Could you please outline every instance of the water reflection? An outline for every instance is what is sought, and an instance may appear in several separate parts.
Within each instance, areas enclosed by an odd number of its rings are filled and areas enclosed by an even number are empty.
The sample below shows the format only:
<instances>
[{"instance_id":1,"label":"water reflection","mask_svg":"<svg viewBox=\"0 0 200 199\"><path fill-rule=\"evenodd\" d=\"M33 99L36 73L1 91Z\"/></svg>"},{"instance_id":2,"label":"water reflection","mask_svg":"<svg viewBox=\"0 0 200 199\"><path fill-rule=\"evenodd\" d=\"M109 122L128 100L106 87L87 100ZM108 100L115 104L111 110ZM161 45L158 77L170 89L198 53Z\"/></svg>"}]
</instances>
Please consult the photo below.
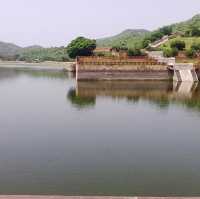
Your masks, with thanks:
<instances>
[{"instance_id":1,"label":"water reflection","mask_svg":"<svg viewBox=\"0 0 200 199\"><path fill-rule=\"evenodd\" d=\"M175 104L183 104L195 109L191 110L200 110L200 94L198 85L177 85L172 82L81 82L76 85L75 79L69 77L67 73L46 71L21 71L9 70L0 72L0 90L1 94L0 103L1 108L0 115L0 194L21 195L103 195L128 196L138 195L149 196L198 196L200 193L199 189L200 179L199 171L200 165L199 153L200 149L199 118L200 114L178 106ZM157 107L163 109L168 111L158 111ZM80 108L85 110L80 112ZM93 108L89 110L84 108Z\"/></svg>"},{"instance_id":2,"label":"water reflection","mask_svg":"<svg viewBox=\"0 0 200 199\"><path fill-rule=\"evenodd\" d=\"M66 72L58 70L46 70L42 69L38 70L39 69L35 70L27 69L28 70L23 69L7 68L0 68L0 81L3 80L8 79L12 79L17 78L23 75L28 76L30 76L36 78L41 78L58 79L64 79L68 78L69 79L73 79L75 76L75 74L70 72Z\"/></svg>"},{"instance_id":3,"label":"water reflection","mask_svg":"<svg viewBox=\"0 0 200 199\"><path fill-rule=\"evenodd\" d=\"M71 102L74 106L80 109L82 108L86 108L94 106L96 102L96 97L90 96L92 97L88 96L84 97L80 96L76 93L76 90L72 88L72 89L69 90L68 93L67 97Z\"/></svg>"},{"instance_id":4,"label":"water reflection","mask_svg":"<svg viewBox=\"0 0 200 199\"><path fill-rule=\"evenodd\" d=\"M200 91L198 83L187 82L183 82L159 81L98 81L92 82L88 81L81 81L77 83L76 88L72 88L68 93L67 97L75 107L82 108L90 107L95 106L96 102L96 98L101 97L110 97L114 99L126 99L128 102L132 102L136 103L143 100L156 104L159 108L167 108L171 104L175 104L184 105L190 108L194 108L200 110Z\"/></svg>"}]
</instances>

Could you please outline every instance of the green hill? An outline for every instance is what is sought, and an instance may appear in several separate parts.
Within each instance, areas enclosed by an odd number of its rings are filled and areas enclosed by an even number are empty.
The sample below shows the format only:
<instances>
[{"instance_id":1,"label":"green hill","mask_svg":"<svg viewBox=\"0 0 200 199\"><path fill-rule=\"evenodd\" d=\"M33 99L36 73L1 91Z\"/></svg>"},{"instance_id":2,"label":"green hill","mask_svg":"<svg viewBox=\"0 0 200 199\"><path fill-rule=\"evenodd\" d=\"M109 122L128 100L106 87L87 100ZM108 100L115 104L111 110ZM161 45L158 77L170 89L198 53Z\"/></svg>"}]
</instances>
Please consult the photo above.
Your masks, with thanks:
<instances>
[{"instance_id":1,"label":"green hill","mask_svg":"<svg viewBox=\"0 0 200 199\"><path fill-rule=\"evenodd\" d=\"M0 59L5 60L18 60L30 62L35 62L35 61L39 62L44 61L68 61L69 59L67 55L66 50L64 47L60 47L44 48L42 46L36 45L25 47L23 48L12 43L0 42Z\"/></svg>"},{"instance_id":2,"label":"green hill","mask_svg":"<svg viewBox=\"0 0 200 199\"><path fill-rule=\"evenodd\" d=\"M140 29L128 29L124 31L117 35L110 37L99 39L97 39L97 46L102 47L110 47L120 45L121 43L125 44L129 47L140 46L143 39L149 32L148 30Z\"/></svg>"},{"instance_id":3,"label":"green hill","mask_svg":"<svg viewBox=\"0 0 200 199\"><path fill-rule=\"evenodd\" d=\"M160 38L165 35L164 31L166 31L166 27L171 29L172 33L179 33L186 37L200 36L200 14L199 14L186 21L178 23L176 23L166 26L163 27L151 32L147 30L139 29L130 29L126 30L119 34L112 37L105 38L99 39L97 41L97 45L100 47L109 47L116 46L121 44L125 44L128 48L135 47L142 47L142 43L144 39L145 38L149 39L153 41Z\"/></svg>"},{"instance_id":4,"label":"green hill","mask_svg":"<svg viewBox=\"0 0 200 199\"><path fill-rule=\"evenodd\" d=\"M178 23L172 24L173 32L183 32L181 33L185 34L189 31L190 31L192 27L195 27L199 29L200 31L200 14L198 14L196 15L190 19L186 21Z\"/></svg>"},{"instance_id":5,"label":"green hill","mask_svg":"<svg viewBox=\"0 0 200 199\"><path fill-rule=\"evenodd\" d=\"M69 61L69 58L67 54L66 49L65 47L60 47L42 48L43 47L32 48L28 47L30 48L23 49L20 54L18 58L18 60L23 61L30 62L34 62L51 61Z\"/></svg>"}]
</instances>

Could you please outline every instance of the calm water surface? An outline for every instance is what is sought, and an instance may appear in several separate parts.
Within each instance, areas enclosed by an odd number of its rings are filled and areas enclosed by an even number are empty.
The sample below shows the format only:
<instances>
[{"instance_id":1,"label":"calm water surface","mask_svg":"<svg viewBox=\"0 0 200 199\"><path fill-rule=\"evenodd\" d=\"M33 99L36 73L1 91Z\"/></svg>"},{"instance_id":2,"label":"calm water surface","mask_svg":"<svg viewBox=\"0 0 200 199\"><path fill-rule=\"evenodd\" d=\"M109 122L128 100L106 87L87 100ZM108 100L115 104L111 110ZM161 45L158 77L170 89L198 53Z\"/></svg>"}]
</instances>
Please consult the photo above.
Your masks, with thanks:
<instances>
[{"instance_id":1,"label":"calm water surface","mask_svg":"<svg viewBox=\"0 0 200 199\"><path fill-rule=\"evenodd\" d=\"M5 70L0 69L0 76L0 194L40 194L73 195L150 195L158 196L173 195L189 196L187 195L200 195L200 89L199 85L185 84L176 85L169 82L83 82L77 83L71 74L60 72L25 71Z\"/></svg>"}]
</instances>

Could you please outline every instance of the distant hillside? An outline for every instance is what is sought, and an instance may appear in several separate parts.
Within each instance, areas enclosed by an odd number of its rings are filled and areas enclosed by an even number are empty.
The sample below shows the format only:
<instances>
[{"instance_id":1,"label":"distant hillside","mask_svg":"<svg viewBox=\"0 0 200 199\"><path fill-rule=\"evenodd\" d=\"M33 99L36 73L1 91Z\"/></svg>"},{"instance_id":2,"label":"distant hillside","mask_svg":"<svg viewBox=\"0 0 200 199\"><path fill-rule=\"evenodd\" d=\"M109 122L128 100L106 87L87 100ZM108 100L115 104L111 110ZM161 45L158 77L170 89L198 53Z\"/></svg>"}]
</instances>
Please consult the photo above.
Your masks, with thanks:
<instances>
[{"instance_id":1,"label":"distant hillside","mask_svg":"<svg viewBox=\"0 0 200 199\"><path fill-rule=\"evenodd\" d=\"M142 42L145 37L155 33L156 34L159 29L151 32L147 30L141 29L128 29L119 34L112 37L103 38L101 39L97 39L97 45L100 47L110 47L122 44L126 44L128 48L129 47L140 47L142 46ZM186 21L178 23L175 23L168 26L172 28L172 33L179 32L186 36L191 36L191 29L195 27L200 33L200 14L197 15Z\"/></svg>"},{"instance_id":2,"label":"distant hillside","mask_svg":"<svg viewBox=\"0 0 200 199\"><path fill-rule=\"evenodd\" d=\"M1 42L0 43L0 55L1 59L3 57L12 57L19 53L22 48L16 45L11 43Z\"/></svg>"},{"instance_id":3,"label":"distant hillside","mask_svg":"<svg viewBox=\"0 0 200 199\"><path fill-rule=\"evenodd\" d=\"M64 47L60 47L44 48L42 46L36 45L25 47L24 48L11 43L1 42L0 43L0 59L7 60L19 60L29 62L33 62L52 61L67 61L69 60L68 56Z\"/></svg>"},{"instance_id":4,"label":"distant hillside","mask_svg":"<svg viewBox=\"0 0 200 199\"><path fill-rule=\"evenodd\" d=\"M97 39L97 45L100 47L111 47L123 43L127 44L128 47L133 47L139 45L140 45L141 41L144 37L145 35L149 33L149 31L148 30L140 29L128 29L124 31L117 35L110 37L99 39Z\"/></svg>"},{"instance_id":5,"label":"distant hillside","mask_svg":"<svg viewBox=\"0 0 200 199\"><path fill-rule=\"evenodd\" d=\"M24 48L11 43L1 42L0 43L0 58L5 59L14 59L19 55L25 52L28 52L33 50L42 49L43 47L37 45L29 46Z\"/></svg>"},{"instance_id":6,"label":"distant hillside","mask_svg":"<svg viewBox=\"0 0 200 199\"><path fill-rule=\"evenodd\" d=\"M32 46L32 48L30 47L22 50L18 58L18 60L23 61L30 62L34 62L51 61L69 61L69 58L67 54L66 49L65 47L60 47L44 48L36 46L33 48Z\"/></svg>"},{"instance_id":7,"label":"distant hillside","mask_svg":"<svg viewBox=\"0 0 200 199\"><path fill-rule=\"evenodd\" d=\"M200 14L198 14L196 15L190 19L186 21L178 23L172 24L173 30L173 32L177 32L178 31L184 33L186 33L189 29L190 31L191 27L196 27L200 29Z\"/></svg>"}]
</instances>

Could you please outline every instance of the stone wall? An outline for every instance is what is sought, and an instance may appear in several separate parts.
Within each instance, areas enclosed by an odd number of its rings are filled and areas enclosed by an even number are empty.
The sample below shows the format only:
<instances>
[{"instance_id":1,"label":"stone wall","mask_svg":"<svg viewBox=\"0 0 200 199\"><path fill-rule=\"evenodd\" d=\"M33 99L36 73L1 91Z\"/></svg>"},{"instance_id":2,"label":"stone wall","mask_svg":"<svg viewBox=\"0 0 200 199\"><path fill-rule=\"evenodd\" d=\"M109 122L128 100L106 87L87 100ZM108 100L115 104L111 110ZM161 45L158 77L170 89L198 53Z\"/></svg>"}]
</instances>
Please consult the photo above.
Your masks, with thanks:
<instances>
[{"instance_id":1,"label":"stone wall","mask_svg":"<svg viewBox=\"0 0 200 199\"><path fill-rule=\"evenodd\" d=\"M102 72L104 71L94 72L89 71L87 72L79 72L76 79L79 80L168 80L172 78L168 72L169 71L148 71L150 72L144 71L139 72L135 71L131 71L123 72L124 71L116 72Z\"/></svg>"},{"instance_id":2,"label":"stone wall","mask_svg":"<svg viewBox=\"0 0 200 199\"><path fill-rule=\"evenodd\" d=\"M162 63L157 62L151 59L110 59L110 61L104 58L100 59L99 57L98 62L96 58L93 61L91 58L87 59L87 58L82 60L78 60L76 64L76 79L79 80L165 80L170 79L170 76L166 65Z\"/></svg>"}]
</instances>

